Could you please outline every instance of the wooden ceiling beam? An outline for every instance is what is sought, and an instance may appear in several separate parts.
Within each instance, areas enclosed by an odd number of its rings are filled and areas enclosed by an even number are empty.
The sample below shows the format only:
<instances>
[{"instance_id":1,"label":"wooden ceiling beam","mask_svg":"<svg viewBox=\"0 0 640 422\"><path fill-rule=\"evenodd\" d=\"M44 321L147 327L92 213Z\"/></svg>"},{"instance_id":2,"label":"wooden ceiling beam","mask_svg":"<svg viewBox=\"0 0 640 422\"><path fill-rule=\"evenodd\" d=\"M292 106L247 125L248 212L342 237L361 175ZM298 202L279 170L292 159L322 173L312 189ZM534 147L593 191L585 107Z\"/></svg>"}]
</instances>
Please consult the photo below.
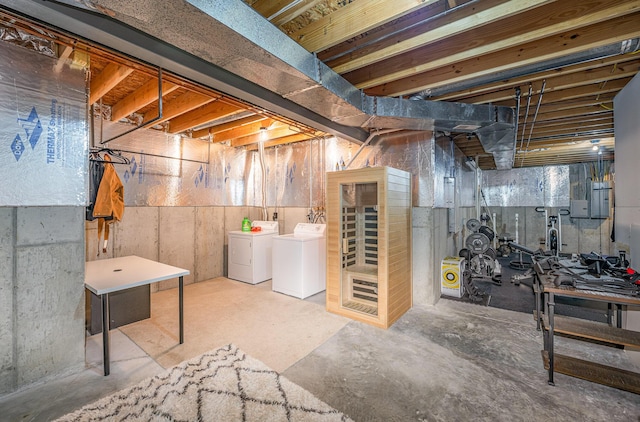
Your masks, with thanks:
<instances>
[{"instance_id":1,"label":"wooden ceiling beam","mask_svg":"<svg viewBox=\"0 0 640 422\"><path fill-rule=\"evenodd\" d=\"M271 22L275 25L280 27L285 23L290 21L299 16L303 14L309 10L317 6L322 0L302 0L293 5L285 10L283 10L271 19ZM271 0L262 0L268 2ZM288 3L292 3L289 0Z\"/></svg>"},{"instance_id":2,"label":"wooden ceiling beam","mask_svg":"<svg viewBox=\"0 0 640 422\"><path fill-rule=\"evenodd\" d=\"M280 138L287 136L301 134L301 132L290 128L287 124L286 126L281 126L274 129L268 130L266 135L266 139L263 139L261 133L258 133L238 138L231 140L231 146L234 147L244 146L258 143L260 140L269 141L273 139ZM318 136L313 133L309 133L308 136Z\"/></svg>"},{"instance_id":3,"label":"wooden ceiling beam","mask_svg":"<svg viewBox=\"0 0 640 422\"><path fill-rule=\"evenodd\" d=\"M214 136L214 142L222 142L254 135L260 135L262 128L267 128L267 137L273 128L289 127L272 119L266 119L264 120L258 121L240 126L236 126L235 128L222 132L220 132Z\"/></svg>"},{"instance_id":4,"label":"wooden ceiling beam","mask_svg":"<svg viewBox=\"0 0 640 422\"><path fill-rule=\"evenodd\" d=\"M111 121L117 121L127 116L158 100L158 79L152 79L137 89L131 94L122 99L112 106L111 115ZM162 81L162 95L168 94L179 88L179 86L167 81Z\"/></svg>"},{"instance_id":5,"label":"wooden ceiling beam","mask_svg":"<svg viewBox=\"0 0 640 422\"><path fill-rule=\"evenodd\" d=\"M599 158L584 154L569 156L555 154L547 155L540 155L532 154L527 156L523 164L521 164L521 160L518 156L516 160L515 159L516 165L513 166L517 168L530 167L538 167L552 165L566 165L576 163L586 163L595 161ZM606 160L614 160L614 152L606 152L601 155L599 159Z\"/></svg>"},{"instance_id":6,"label":"wooden ceiling beam","mask_svg":"<svg viewBox=\"0 0 640 422\"><path fill-rule=\"evenodd\" d=\"M560 119L548 121L535 121L535 128L548 128L561 127L567 125L575 125L573 126L584 124L614 124L613 115L594 115L590 117L576 116L565 119Z\"/></svg>"},{"instance_id":7,"label":"wooden ceiling beam","mask_svg":"<svg viewBox=\"0 0 640 422\"><path fill-rule=\"evenodd\" d=\"M592 132L605 133L609 133L613 134L614 129L613 124L586 124L584 125L573 125L566 127L550 127L542 128L535 125L533 131L527 130L526 133L527 139L530 133L532 138L558 136L566 136L570 134L577 136L581 134Z\"/></svg>"},{"instance_id":8,"label":"wooden ceiling beam","mask_svg":"<svg viewBox=\"0 0 640 422\"><path fill-rule=\"evenodd\" d=\"M315 135L307 134L296 134L294 135L286 136L268 141L264 143L265 148L272 147L279 145L287 144L304 141L317 137ZM259 149L257 144L252 144L248 145L246 149L250 151Z\"/></svg>"},{"instance_id":9,"label":"wooden ceiling beam","mask_svg":"<svg viewBox=\"0 0 640 422\"><path fill-rule=\"evenodd\" d=\"M132 68L114 63L108 63L99 74L91 78L90 87L89 104L93 104L96 102L112 89L129 76L134 70Z\"/></svg>"},{"instance_id":10,"label":"wooden ceiling beam","mask_svg":"<svg viewBox=\"0 0 640 422\"><path fill-rule=\"evenodd\" d=\"M68 45L56 44L58 52L57 53L57 59L56 63L53 71L57 73L61 71L64 65L70 57L74 50L73 46Z\"/></svg>"},{"instance_id":11,"label":"wooden ceiling beam","mask_svg":"<svg viewBox=\"0 0 640 422\"><path fill-rule=\"evenodd\" d=\"M286 8L291 2L291 0L258 0L250 6L266 19L279 12Z\"/></svg>"},{"instance_id":12,"label":"wooden ceiling beam","mask_svg":"<svg viewBox=\"0 0 640 422\"><path fill-rule=\"evenodd\" d=\"M582 72L593 72L601 68L612 69L614 67L616 72L626 72L629 66L633 66L637 65L638 58L630 54L625 55L618 55L596 60L593 60L569 66L561 67L555 69L510 79L506 79L502 81L473 87L462 91L453 92L445 95L431 97L432 100L443 100L463 102L469 102L467 99L493 92L509 89L515 98L515 88L521 86L522 97L524 98L528 92L528 85L535 82L568 75L574 75L575 79L579 79Z\"/></svg>"},{"instance_id":13,"label":"wooden ceiling beam","mask_svg":"<svg viewBox=\"0 0 640 422\"><path fill-rule=\"evenodd\" d=\"M342 74L366 67L397 56L408 53L419 48L422 48L462 33L470 31L523 12L530 9L549 3L555 0L520 0L516 2L511 1L503 2L487 2L487 5L479 4L472 8L461 8L432 21L418 34L410 38L401 40L389 46L370 52L366 55L352 58L349 62L333 67L334 72ZM395 2L388 2L391 7L395 7ZM357 87L367 88L367 85Z\"/></svg>"},{"instance_id":14,"label":"wooden ceiling beam","mask_svg":"<svg viewBox=\"0 0 640 422\"><path fill-rule=\"evenodd\" d=\"M255 115L246 117L228 122L212 126L194 131L191 134L193 138L200 138L205 137L211 135L215 135L235 128L241 126L259 121L265 120L267 117L264 115L255 114Z\"/></svg>"},{"instance_id":15,"label":"wooden ceiling beam","mask_svg":"<svg viewBox=\"0 0 640 422\"><path fill-rule=\"evenodd\" d=\"M615 94L627 84L631 80L630 76L625 78L606 81L602 83L593 83L590 85L579 86L573 88L550 91L544 91L542 98L542 104L547 104L552 103L554 108L558 107L558 103L567 101L576 100L583 98L595 98L599 96L603 96L609 94ZM536 106L539 98L539 94L533 94L531 100L531 104L529 108L529 114L535 113ZM494 105L514 106L513 101L503 101L492 103ZM521 107L525 104L524 108L526 109L526 99L521 102Z\"/></svg>"},{"instance_id":16,"label":"wooden ceiling beam","mask_svg":"<svg viewBox=\"0 0 640 422\"><path fill-rule=\"evenodd\" d=\"M180 115L170 120L168 129L170 133L179 133L194 128L218 119L224 118L243 111L244 110L234 104L230 104L219 98L193 110Z\"/></svg>"},{"instance_id":17,"label":"wooden ceiling beam","mask_svg":"<svg viewBox=\"0 0 640 422\"><path fill-rule=\"evenodd\" d=\"M553 112L558 112L559 116L543 119L542 120L555 120L563 118L572 117L583 115L586 116L599 113L609 112L613 112L613 99L616 93L608 93L606 94L583 97L567 101L550 102L545 104L543 103L538 111L538 121L541 120L541 116ZM529 107L527 120L531 120L535 114L535 108ZM521 107L519 115L522 121L527 110L526 105Z\"/></svg>"},{"instance_id":18,"label":"wooden ceiling beam","mask_svg":"<svg viewBox=\"0 0 640 422\"><path fill-rule=\"evenodd\" d=\"M401 18L367 32L347 41L321 51L317 53L318 59L322 61L328 66L332 68L345 63L349 61L394 44L402 37L405 38L416 36L424 32L424 25L438 15L447 11L446 5L442 2L437 2L422 8L413 13L406 15ZM506 0L487 0L488 3L498 3Z\"/></svg>"},{"instance_id":19,"label":"wooden ceiling beam","mask_svg":"<svg viewBox=\"0 0 640 422\"><path fill-rule=\"evenodd\" d=\"M589 121L580 120L556 125L544 125L540 123L549 123L547 122L536 122L534 125L533 133L561 132L573 132L578 131L595 130L592 128L613 128L613 117L608 118L603 120Z\"/></svg>"},{"instance_id":20,"label":"wooden ceiling beam","mask_svg":"<svg viewBox=\"0 0 640 422\"><path fill-rule=\"evenodd\" d=\"M593 151L593 146L596 145L602 148L615 148L615 138L611 136L596 137L596 138L583 136L579 137L559 139L539 140L533 141L529 144L530 149L543 148L564 148L577 151L582 150L587 151Z\"/></svg>"},{"instance_id":21,"label":"wooden ceiling beam","mask_svg":"<svg viewBox=\"0 0 640 422\"><path fill-rule=\"evenodd\" d=\"M578 28L528 43L526 35L519 40L520 44L514 42L500 41L501 47L492 53L484 52L479 60L476 55L469 59L469 51L460 50L458 46L452 46L454 38L445 43L441 43L439 50L415 52L419 58L426 57L430 54L439 59L415 66L415 61L401 55L396 62L390 63L386 61L362 74L345 74L344 77L359 88L367 88L366 93L370 95L399 96L470 80L546 61L554 60L575 53L620 42L640 36L640 13L634 13L588 26ZM447 56L444 52L452 49L459 51ZM468 42L475 44L481 41L476 39ZM488 46L484 44L480 49Z\"/></svg>"},{"instance_id":22,"label":"wooden ceiling beam","mask_svg":"<svg viewBox=\"0 0 640 422\"><path fill-rule=\"evenodd\" d=\"M597 115L601 117L607 115L613 115L613 111L596 106L556 111L552 110L544 113L539 113L536 120L539 122L546 121L551 121L568 117L583 116L593 117L593 116ZM527 120L528 124L532 121L533 115L532 113ZM521 125L523 120L520 119Z\"/></svg>"},{"instance_id":23,"label":"wooden ceiling beam","mask_svg":"<svg viewBox=\"0 0 640 422\"><path fill-rule=\"evenodd\" d=\"M152 122L155 125L172 119L182 114L195 109L216 99L216 97L193 92L188 90L187 92L170 101L163 103L163 114L161 118ZM157 107L144 114L143 125L149 124L153 119L158 117L159 111Z\"/></svg>"},{"instance_id":24,"label":"wooden ceiling beam","mask_svg":"<svg viewBox=\"0 0 640 422\"><path fill-rule=\"evenodd\" d=\"M545 94L555 91L568 89L587 85L596 84L617 79L633 77L638 71L640 67L640 59L636 59L633 63L629 63L625 66L613 66L591 70L585 70L579 73L573 73L546 79L545 90ZM515 99L515 89L508 87L504 87L507 89L503 89L477 96L468 97L458 100L467 103L480 104L504 102L514 103ZM534 90L532 95L539 95L539 89L542 85L541 80L534 76L530 79L534 84ZM521 102L526 102L528 97L528 85L525 90L521 88Z\"/></svg>"},{"instance_id":25,"label":"wooden ceiling beam","mask_svg":"<svg viewBox=\"0 0 640 422\"><path fill-rule=\"evenodd\" d=\"M314 52L320 51L340 43L399 17L436 2L438 0L395 0L391 2L387 0L359 0L348 4L295 32L288 35L309 51ZM519 0L523 1L545 1L543 0Z\"/></svg>"},{"instance_id":26,"label":"wooden ceiling beam","mask_svg":"<svg viewBox=\"0 0 640 422\"><path fill-rule=\"evenodd\" d=\"M590 142L595 138L589 137L576 137L568 139L567 138L561 139L552 139L540 141L541 140L534 140L529 144L530 149L543 148L566 146L576 149L581 148L592 150L594 143ZM613 148L615 144L614 138L606 136L598 138L598 142L594 144L604 147L609 147Z\"/></svg>"}]
</instances>

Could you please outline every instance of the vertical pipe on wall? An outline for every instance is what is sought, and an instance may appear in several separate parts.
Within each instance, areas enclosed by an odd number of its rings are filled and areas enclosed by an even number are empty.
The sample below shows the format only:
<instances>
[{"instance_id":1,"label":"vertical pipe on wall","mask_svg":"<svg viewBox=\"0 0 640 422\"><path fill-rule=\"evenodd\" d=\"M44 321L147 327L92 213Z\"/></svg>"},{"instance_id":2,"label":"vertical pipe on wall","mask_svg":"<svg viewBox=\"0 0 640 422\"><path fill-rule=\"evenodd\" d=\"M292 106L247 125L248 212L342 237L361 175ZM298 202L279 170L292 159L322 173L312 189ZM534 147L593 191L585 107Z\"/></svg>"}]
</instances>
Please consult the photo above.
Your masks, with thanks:
<instances>
[{"instance_id":1,"label":"vertical pipe on wall","mask_svg":"<svg viewBox=\"0 0 640 422\"><path fill-rule=\"evenodd\" d=\"M497 244L497 236L498 232L496 226L496 212L492 213L492 224L494 233L493 242L493 247L495 251Z\"/></svg>"},{"instance_id":2,"label":"vertical pipe on wall","mask_svg":"<svg viewBox=\"0 0 640 422\"><path fill-rule=\"evenodd\" d=\"M308 217L309 223L312 223L314 215L313 208L313 158L312 160L313 154L313 140L309 140L309 159L308 163L309 183L309 212Z\"/></svg>"},{"instance_id":3,"label":"vertical pipe on wall","mask_svg":"<svg viewBox=\"0 0 640 422\"><path fill-rule=\"evenodd\" d=\"M548 211L545 207L544 213L545 223L545 250L549 250L549 239L548 220Z\"/></svg>"},{"instance_id":4,"label":"vertical pipe on wall","mask_svg":"<svg viewBox=\"0 0 640 422\"><path fill-rule=\"evenodd\" d=\"M476 218L480 218L480 210L481 202L480 204L481 198L481 188L482 190L481 183L479 167L479 156L475 156L475 162L476 166L475 166L476 188Z\"/></svg>"},{"instance_id":5,"label":"vertical pipe on wall","mask_svg":"<svg viewBox=\"0 0 640 422\"><path fill-rule=\"evenodd\" d=\"M261 139L258 143L259 157L262 173L262 220L267 222L268 218L268 214L266 204L266 169L264 157L264 141Z\"/></svg>"},{"instance_id":6,"label":"vertical pipe on wall","mask_svg":"<svg viewBox=\"0 0 640 422\"><path fill-rule=\"evenodd\" d=\"M277 174L278 168L278 154L279 146L275 146L275 159L274 170L276 173L274 176L275 182L274 180L275 186L275 199L274 208L273 221L276 221L278 217L278 195L279 197L278 182L279 178Z\"/></svg>"}]
</instances>

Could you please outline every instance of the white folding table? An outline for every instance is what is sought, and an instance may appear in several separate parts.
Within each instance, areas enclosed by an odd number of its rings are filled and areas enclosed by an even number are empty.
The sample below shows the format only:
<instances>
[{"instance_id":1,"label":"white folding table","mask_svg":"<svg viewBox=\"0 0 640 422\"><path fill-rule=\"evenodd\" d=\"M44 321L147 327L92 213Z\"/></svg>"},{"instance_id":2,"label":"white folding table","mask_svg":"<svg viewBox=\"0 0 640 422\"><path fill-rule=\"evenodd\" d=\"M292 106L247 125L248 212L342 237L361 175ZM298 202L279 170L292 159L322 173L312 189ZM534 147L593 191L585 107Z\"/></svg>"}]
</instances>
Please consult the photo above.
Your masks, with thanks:
<instances>
[{"instance_id":1,"label":"white folding table","mask_svg":"<svg viewBox=\"0 0 640 422\"><path fill-rule=\"evenodd\" d=\"M164 280L175 278L179 278L179 343L183 344L183 276L191 274L188 270L168 265L136 256L127 256L116 258L85 262L85 287L101 298L102 312L104 376L110 374L109 341L110 320L109 313L109 294L115 292Z\"/></svg>"}]
</instances>

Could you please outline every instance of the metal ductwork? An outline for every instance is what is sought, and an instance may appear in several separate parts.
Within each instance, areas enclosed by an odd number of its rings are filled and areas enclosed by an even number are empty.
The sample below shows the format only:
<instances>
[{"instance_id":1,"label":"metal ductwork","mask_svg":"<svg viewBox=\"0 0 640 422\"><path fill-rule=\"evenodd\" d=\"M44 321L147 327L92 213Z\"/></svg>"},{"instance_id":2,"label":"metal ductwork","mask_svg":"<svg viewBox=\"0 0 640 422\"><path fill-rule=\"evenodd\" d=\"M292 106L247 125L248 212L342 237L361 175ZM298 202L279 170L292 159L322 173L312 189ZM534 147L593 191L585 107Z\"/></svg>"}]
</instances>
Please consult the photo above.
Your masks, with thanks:
<instances>
[{"instance_id":1,"label":"metal ductwork","mask_svg":"<svg viewBox=\"0 0 640 422\"><path fill-rule=\"evenodd\" d=\"M353 142L362 143L373 129L439 130L456 132L477 133L484 148L496 156L496 164L509 161L503 158L508 148L513 155L515 141L515 111L509 107L367 96L282 32L240 0L164 0L160 8L156 0L66 0L56 1L34 0L3 0L2 7L35 20L45 16L46 23L106 46L271 111Z\"/></svg>"}]
</instances>

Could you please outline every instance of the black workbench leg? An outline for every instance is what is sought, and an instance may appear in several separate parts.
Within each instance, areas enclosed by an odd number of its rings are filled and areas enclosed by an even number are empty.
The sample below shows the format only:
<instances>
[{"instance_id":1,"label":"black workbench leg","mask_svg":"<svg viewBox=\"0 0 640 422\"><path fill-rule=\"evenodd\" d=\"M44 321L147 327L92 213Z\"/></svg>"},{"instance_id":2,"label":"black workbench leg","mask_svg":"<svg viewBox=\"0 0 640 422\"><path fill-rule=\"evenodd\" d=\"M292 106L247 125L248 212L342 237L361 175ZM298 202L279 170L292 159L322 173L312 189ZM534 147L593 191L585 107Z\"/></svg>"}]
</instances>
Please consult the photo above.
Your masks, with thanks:
<instances>
[{"instance_id":1,"label":"black workbench leg","mask_svg":"<svg viewBox=\"0 0 640 422\"><path fill-rule=\"evenodd\" d=\"M548 339L547 343L548 345L549 368L548 375L548 385L554 385L554 305L555 307L554 298L554 294L550 291L547 295L548 317L549 322Z\"/></svg>"},{"instance_id":2,"label":"black workbench leg","mask_svg":"<svg viewBox=\"0 0 640 422\"><path fill-rule=\"evenodd\" d=\"M533 286L535 297L536 324L537 331L541 331L541 322L542 314L541 307L542 309L540 295L542 294L540 290L541 290L540 284L537 280L538 275L534 275Z\"/></svg>"},{"instance_id":3,"label":"black workbench leg","mask_svg":"<svg viewBox=\"0 0 640 422\"><path fill-rule=\"evenodd\" d=\"M183 276L180 276L179 279L179 332L180 330L179 337L179 344L183 344L184 340L183 327L184 323L183 312Z\"/></svg>"},{"instance_id":4,"label":"black workbench leg","mask_svg":"<svg viewBox=\"0 0 640 422\"><path fill-rule=\"evenodd\" d=\"M616 304L616 327L618 328L622 328L622 305L620 304Z\"/></svg>"},{"instance_id":5,"label":"black workbench leg","mask_svg":"<svg viewBox=\"0 0 640 422\"><path fill-rule=\"evenodd\" d=\"M109 303L109 293L102 294L102 320L103 342L103 354L104 376L108 376L110 372L110 351L109 338L110 326Z\"/></svg>"}]
</instances>

